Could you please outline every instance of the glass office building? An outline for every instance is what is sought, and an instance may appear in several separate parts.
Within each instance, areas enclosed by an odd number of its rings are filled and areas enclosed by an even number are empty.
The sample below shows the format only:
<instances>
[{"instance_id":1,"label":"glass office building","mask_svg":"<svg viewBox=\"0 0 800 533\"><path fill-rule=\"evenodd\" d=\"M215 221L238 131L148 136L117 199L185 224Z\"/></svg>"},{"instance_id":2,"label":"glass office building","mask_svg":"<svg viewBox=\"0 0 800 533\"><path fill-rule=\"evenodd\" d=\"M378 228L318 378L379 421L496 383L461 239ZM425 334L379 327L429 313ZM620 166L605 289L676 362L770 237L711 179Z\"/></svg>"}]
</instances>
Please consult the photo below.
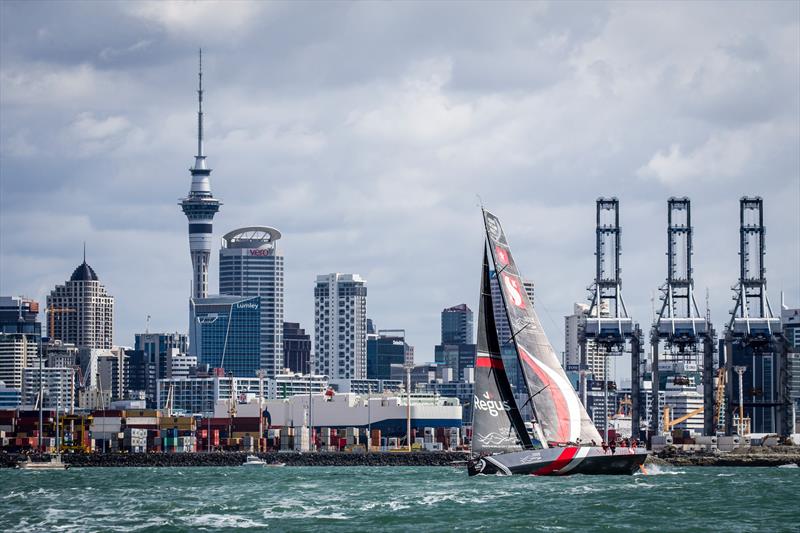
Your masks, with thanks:
<instances>
[{"instance_id":1,"label":"glass office building","mask_svg":"<svg viewBox=\"0 0 800 533\"><path fill-rule=\"evenodd\" d=\"M207 365L211 368L220 368L236 377L254 377L260 367L261 297L221 296L198 299L192 299L191 352L197 357L199 365Z\"/></svg>"}]
</instances>

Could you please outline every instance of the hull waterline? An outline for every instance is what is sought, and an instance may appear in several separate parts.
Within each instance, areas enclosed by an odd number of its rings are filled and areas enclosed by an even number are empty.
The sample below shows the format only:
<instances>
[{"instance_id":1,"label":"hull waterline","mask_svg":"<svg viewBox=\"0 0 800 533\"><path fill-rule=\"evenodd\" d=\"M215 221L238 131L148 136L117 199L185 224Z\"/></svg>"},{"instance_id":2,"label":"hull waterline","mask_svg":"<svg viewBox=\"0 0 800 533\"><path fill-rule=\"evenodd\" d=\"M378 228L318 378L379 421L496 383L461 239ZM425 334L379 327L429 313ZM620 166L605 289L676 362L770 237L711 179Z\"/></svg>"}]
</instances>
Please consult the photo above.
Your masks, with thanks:
<instances>
[{"instance_id":1,"label":"hull waterline","mask_svg":"<svg viewBox=\"0 0 800 533\"><path fill-rule=\"evenodd\" d=\"M614 454L605 451L600 447L573 447L553 448L494 454L475 458L468 463L468 472L470 476L481 474L486 475L518 475L559 476L576 474L595 475L631 475L639 471L648 455L645 451L639 451L626 448L618 448Z\"/></svg>"}]
</instances>

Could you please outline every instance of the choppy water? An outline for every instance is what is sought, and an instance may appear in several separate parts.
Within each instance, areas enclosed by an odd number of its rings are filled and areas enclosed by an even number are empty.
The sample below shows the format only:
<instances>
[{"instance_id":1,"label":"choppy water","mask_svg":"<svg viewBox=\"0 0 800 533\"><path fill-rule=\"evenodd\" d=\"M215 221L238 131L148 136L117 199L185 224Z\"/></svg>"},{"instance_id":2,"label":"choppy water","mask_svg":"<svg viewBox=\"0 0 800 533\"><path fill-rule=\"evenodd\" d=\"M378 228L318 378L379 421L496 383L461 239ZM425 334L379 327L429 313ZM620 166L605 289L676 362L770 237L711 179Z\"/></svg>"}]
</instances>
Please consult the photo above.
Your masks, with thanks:
<instances>
[{"instance_id":1,"label":"choppy water","mask_svg":"<svg viewBox=\"0 0 800 533\"><path fill-rule=\"evenodd\" d=\"M575 476L563 478L512 477L467 477L465 471L451 468L288 467L284 468L88 468L57 472L0 471L0 531L227 531L239 528L279 531L447 531L456 530L505 531L521 530L564 531L800 531L800 469L760 468L662 468L658 475L623 477L597 477Z\"/></svg>"}]
</instances>

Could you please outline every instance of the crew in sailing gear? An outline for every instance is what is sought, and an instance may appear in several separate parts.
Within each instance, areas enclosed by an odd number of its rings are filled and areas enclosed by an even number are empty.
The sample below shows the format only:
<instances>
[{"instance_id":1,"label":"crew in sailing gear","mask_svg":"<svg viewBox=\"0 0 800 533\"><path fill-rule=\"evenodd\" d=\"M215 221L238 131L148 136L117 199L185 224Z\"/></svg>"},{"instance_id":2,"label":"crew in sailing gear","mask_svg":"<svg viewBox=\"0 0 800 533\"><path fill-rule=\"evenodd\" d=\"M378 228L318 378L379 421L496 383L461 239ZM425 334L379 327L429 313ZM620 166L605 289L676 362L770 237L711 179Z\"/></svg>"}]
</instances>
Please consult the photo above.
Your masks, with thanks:
<instances>
[{"instance_id":1,"label":"crew in sailing gear","mask_svg":"<svg viewBox=\"0 0 800 533\"><path fill-rule=\"evenodd\" d=\"M612 440L609 445L611 452L612 455L614 455L616 450L616 441L614 440Z\"/></svg>"}]
</instances>

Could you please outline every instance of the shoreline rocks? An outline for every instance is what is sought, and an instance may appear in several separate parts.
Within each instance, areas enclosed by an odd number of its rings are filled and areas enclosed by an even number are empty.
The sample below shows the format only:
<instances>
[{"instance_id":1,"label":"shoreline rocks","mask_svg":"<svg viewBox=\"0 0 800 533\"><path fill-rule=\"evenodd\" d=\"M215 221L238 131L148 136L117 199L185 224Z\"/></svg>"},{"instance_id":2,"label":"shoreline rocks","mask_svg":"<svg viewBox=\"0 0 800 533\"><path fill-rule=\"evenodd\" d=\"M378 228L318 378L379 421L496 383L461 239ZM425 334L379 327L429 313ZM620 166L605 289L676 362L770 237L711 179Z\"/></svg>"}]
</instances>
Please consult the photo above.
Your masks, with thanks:
<instances>
[{"instance_id":1,"label":"shoreline rocks","mask_svg":"<svg viewBox=\"0 0 800 533\"><path fill-rule=\"evenodd\" d=\"M131 454L62 454L62 461L74 467L168 467L239 466L245 462L247 455L256 455L268 463L283 463L289 466L433 466L437 467L452 466L454 462L465 462L469 457L468 452L413 452L409 453L395 452L351 453L337 453L323 452L309 453L287 452L272 452L252 454L241 452L214 452L210 453L153 453ZM25 460L26 455L18 454L1 454L0 459L0 467L12 468L21 460ZM31 455L33 460L49 460L49 455Z\"/></svg>"}]
</instances>

